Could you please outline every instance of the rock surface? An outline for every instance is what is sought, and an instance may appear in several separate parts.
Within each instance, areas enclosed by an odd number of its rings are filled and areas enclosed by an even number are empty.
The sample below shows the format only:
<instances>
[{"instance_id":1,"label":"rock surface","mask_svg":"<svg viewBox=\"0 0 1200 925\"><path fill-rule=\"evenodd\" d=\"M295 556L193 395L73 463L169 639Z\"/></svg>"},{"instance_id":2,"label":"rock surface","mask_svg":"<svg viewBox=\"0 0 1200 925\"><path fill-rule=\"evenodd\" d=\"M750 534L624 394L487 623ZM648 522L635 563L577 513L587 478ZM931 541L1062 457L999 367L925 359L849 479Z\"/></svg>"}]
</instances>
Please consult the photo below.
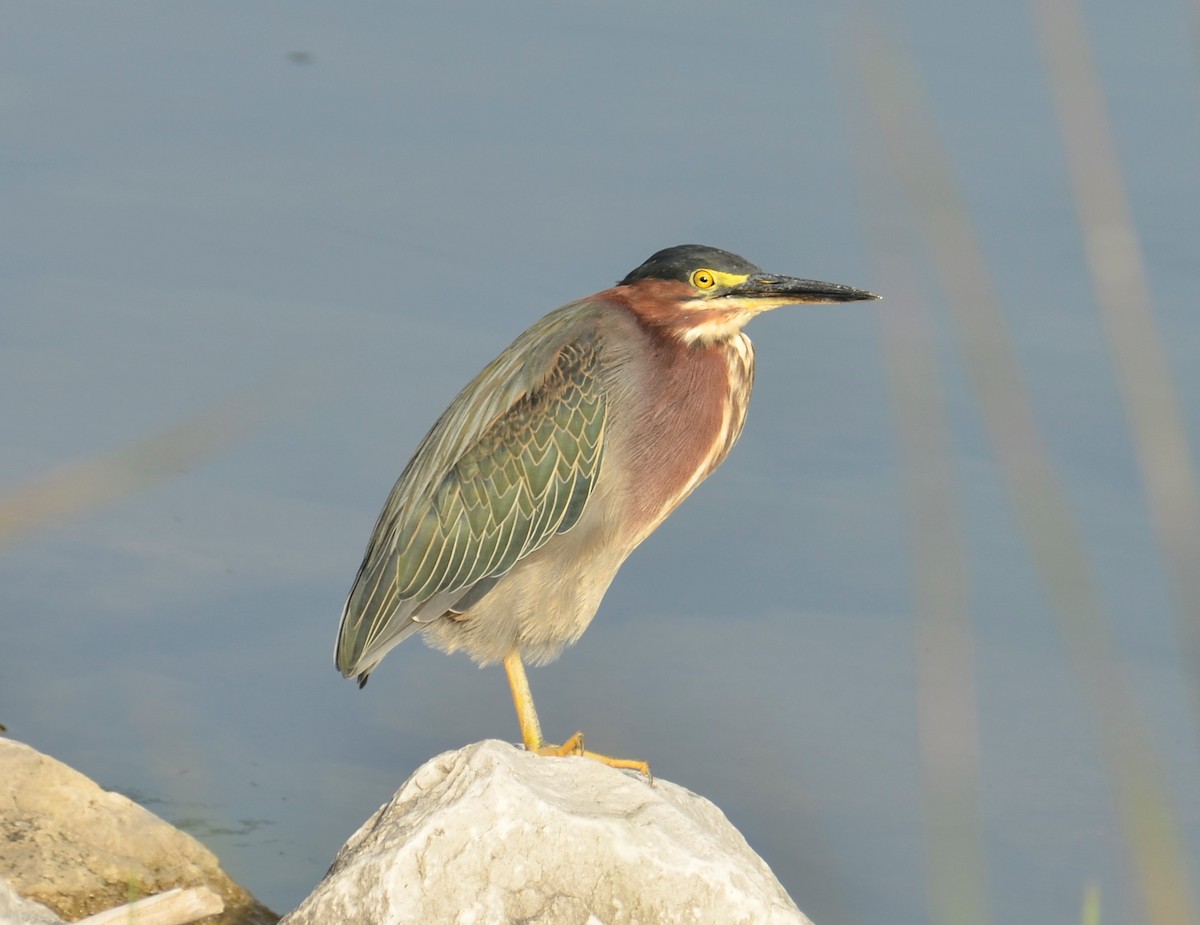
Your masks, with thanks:
<instances>
[{"instance_id":1,"label":"rock surface","mask_svg":"<svg viewBox=\"0 0 1200 925\"><path fill-rule=\"evenodd\" d=\"M226 912L205 921L222 925L270 925L278 918L221 870L215 855L196 840L120 794L106 791L80 773L22 743L0 737L0 874L19 895L44 905L69 922L125 903L131 895L148 896L176 887L207 886L223 898Z\"/></svg>"},{"instance_id":2,"label":"rock surface","mask_svg":"<svg viewBox=\"0 0 1200 925\"><path fill-rule=\"evenodd\" d=\"M60 925L64 921L47 907L22 897L7 881L0 877L0 925Z\"/></svg>"},{"instance_id":3,"label":"rock surface","mask_svg":"<svg viewBox=\"0 0 1200 925\"><path fill-rule=\"evenodd\" d=\"M497 741L487 741L436 757L422 766L380 810L351 837L316 890L282 922L288 925L439 923L486 925L515 922L549 925L655 925L670 923L810 925L763 862L713 803L661 779L653 783L584 758L543 759Z\"/></svg>"}]
</instances>

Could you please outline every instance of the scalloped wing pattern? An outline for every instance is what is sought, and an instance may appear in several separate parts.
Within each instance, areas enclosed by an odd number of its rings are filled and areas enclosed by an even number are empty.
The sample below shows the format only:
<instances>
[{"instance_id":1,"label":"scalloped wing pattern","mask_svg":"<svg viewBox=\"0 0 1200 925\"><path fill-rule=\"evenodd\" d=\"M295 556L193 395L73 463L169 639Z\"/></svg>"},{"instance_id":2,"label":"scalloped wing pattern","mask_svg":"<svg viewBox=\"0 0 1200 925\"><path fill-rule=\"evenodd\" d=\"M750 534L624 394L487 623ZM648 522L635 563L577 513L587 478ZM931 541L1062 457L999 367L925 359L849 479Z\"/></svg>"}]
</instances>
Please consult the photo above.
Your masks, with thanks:
<instances>
[{"instance_id":1,"label":"scalloped wing pattern","mask_svg":"<svg viewBox=\"0 0 1200 925\"><path fill-rule=\"evenodd\" d=\"M468 597L477 602L471 589L485 590L523 558L577 523L595 486L601 463L607 407L602 387L599 345L590 335L563 344L545 380L492 421L427 494L398 511L393 504L407 494L402 476L375 531L386 530L386 542L372 544L346 606L338 648L338 665L344 672L369 671L387 649Z\"/></svg>"}]
</instances>

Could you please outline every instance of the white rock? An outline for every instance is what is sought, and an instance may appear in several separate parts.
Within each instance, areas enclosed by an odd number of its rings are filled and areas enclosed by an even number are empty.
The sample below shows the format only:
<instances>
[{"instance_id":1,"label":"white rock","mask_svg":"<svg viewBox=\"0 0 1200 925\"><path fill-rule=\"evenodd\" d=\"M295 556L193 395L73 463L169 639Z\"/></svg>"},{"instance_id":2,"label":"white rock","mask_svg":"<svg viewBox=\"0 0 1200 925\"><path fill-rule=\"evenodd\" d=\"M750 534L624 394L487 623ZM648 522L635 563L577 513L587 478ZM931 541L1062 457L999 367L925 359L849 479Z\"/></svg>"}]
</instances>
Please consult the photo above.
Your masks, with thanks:
<instances>
[{"instance_id":1,"label":"white rock","mask_svg":"<svg viewBox=\"0 0 1200 925\"><path fill-rule=\"evenodd\" d=\"M47 907L21 896L4 878L0 876L0 925L63 925L63 920Z\"/></svg>"},{"instance_id":2,"label":"white rock","mask_svg":"<svg viewBox=\"0 0 1200 925\"><path fill-rule=\"evenodd\" d=\"M289 925L436 923L479 925L518 922L546 925L658 925L664 923L811 925L746 841L712 803L676 785L657 779L651 787L644 779L580 757L540 758L498 741L487 741L436 757L420 768L342 848L321 885L283 922Z\"/></svg>"}]
</instances>

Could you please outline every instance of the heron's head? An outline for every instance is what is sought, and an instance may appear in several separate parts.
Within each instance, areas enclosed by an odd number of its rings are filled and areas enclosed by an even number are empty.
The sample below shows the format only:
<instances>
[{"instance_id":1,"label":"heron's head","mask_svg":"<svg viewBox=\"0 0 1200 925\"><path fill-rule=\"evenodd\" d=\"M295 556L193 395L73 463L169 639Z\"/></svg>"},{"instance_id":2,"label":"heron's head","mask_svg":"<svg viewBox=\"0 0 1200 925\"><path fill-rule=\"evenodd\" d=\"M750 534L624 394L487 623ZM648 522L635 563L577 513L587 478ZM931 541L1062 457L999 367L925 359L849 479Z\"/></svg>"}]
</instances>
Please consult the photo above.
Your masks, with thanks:
<instances>
[{"instance_id":1,"label":"heron's head","mask_svg":"<svg viewBox=\"0 0 1200 925\"><path fill-rule=\"evenodd\" d=\"M647 323L665 329L689 343L710 343L733 337L754 315L783 306L879 299L874 293L839 284L768 273L738 255L713 247L689 244L668 248L657 252L618 283L617 288L634 312Z\"/></svg>"}]
</instances>

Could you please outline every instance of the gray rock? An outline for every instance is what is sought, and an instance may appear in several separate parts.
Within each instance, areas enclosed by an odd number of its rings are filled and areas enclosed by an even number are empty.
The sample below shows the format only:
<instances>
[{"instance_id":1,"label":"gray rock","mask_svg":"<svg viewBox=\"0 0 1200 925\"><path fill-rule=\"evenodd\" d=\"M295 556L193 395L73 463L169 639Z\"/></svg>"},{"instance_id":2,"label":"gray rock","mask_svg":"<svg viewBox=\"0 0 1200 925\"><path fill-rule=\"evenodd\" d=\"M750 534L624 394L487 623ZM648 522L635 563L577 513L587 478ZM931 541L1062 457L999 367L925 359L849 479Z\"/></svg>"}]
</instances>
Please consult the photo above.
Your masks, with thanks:
<instances>
[{"instance_id":1,"label":"gray rock","mask_svg":"<svg viewBox=\"0 0 1200 925\"><path fill-rule=\"evenodd\" d=\"M662 779L653 783L584 758L543 759L497 741L484 741L427 761L341 849L324 881L284 922L288 925L439 923L482 925L517 922L545 925L656 925L668 923L811 925L746 841L711 802Z\"/></svg>"},{"instance_id":2,"label":"gray rock","mask_svg":"<svg viewBox=\"0 0 1200 925\"><path fill-rule=\"evenodd\" d=\"M206 921L223 925L270 925L278 918L221 870L216 857L198 841L121 795L104 790L84 775L26 745L7 738L0 738L0 873L21 896L47 906L69 922L128 902L131 896L149 896L177 887L207 886L222 897L226 912Z\"/></svg>"},{"instance_id":3,"label":"gray rock","mask_svg":"<svg viewBox=\"0 0 1200 925\"><path fill-rule=\"evenodd\" d=\"M0 925L62 925L63 920L47 907L21 896L4 878L0 876Z\"/></svg>"}]
</instances>

